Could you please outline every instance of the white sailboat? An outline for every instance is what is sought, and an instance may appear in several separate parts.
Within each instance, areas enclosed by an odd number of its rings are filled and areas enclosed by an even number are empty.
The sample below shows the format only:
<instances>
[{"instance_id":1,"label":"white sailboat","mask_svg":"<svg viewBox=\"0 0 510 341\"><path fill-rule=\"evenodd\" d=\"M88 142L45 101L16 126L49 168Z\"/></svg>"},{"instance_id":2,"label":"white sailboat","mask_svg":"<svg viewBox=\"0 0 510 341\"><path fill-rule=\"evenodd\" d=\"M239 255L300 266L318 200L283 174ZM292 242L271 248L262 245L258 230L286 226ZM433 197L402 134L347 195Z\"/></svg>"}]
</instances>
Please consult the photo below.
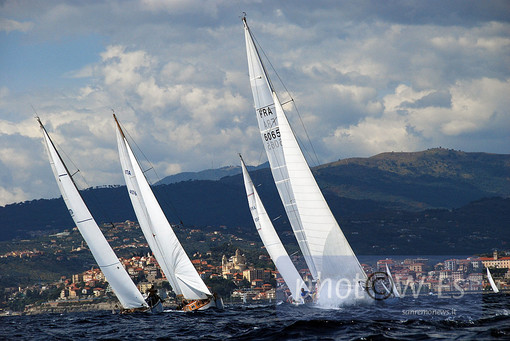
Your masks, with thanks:
<instances>
[{"instance_id":1,"label":"white sailboat","mask_svg":"<svg viewBox=\"0 0 510 341\"><path fill-rule=\"evenodd\" d=\"M369 298L362 286L367 277L339 226L323 196L305 159L287 119L284 111L261 60L245 18L243 18L250 80L261 137L267 154L275 183L300 248L310 271L319 286L319 304L323 306L336 306L350 301Z\"/></svg>"},{"instance_id":2,"label":"white sailboat","mask_svg":"<svg viewBox=\"0 0 510 341\"><path fill-rule=\"evenodd\" d=\"M487 276L492 289L494 292L495 293L499 293L499 289L497 287L489 270L489 268L487 268Z\"/></svg>"},{"instance_id":3,"label":"white sailboat","mask_svg":"<svg viewBox=\"0 0 510 341\"><path fill-rule=\"evenodd\" d=\"M148 307L143 297L108 243L88 209L79 192L72 177L54 145L45 128L37 116L37 120L43 133L45 145L49 156L51 167L63 198L71 216L89 248L93 256L121 304L124 309L131 310L147 310Z\"/></svg>"},{"instance_id":4,"label":"white sailboat","mask_svg":"<svg viewBox=\"0 0 510 341\"><path fill-rule=\"evenodd\" d=\"M387 264L385 264L386 266L386 272L388 276L391 281L392 287L392 292L391 292L394 297L399 298L400 298L400 294L397 287L394 279L393 278L389 268Z\"/></svg>"},{"instance_id":5,"label":"white sailboat","mask_svg":"<svg viewBox=\"0 0 510 341\"><path fill-rule=\"evenodd\" d=\"M266 249L287 286L291 292L293 302L301 302L301 289L309 293L309 289L296 269L282 243L276 232L272 223L264 207L248 172L244 162L240 154L243 177L249 206L257 231Z\"/></svg>"},{"instance_id":6,"label":"white sailboat","mask_svg":"<svg viewBox=\"0 0 510 341\"><path fill-rule=\"evenodd\" d=\"M174 291L183 302L183 310L187 311L196 310L204 310L216 304L220 304L220 297L217 302L194 267L171 227L154 195L146 178L138 162L135 157L115 115L118 149L124 177L132 204L140 226L152 252Z\"/></svg>"}]
</instances>

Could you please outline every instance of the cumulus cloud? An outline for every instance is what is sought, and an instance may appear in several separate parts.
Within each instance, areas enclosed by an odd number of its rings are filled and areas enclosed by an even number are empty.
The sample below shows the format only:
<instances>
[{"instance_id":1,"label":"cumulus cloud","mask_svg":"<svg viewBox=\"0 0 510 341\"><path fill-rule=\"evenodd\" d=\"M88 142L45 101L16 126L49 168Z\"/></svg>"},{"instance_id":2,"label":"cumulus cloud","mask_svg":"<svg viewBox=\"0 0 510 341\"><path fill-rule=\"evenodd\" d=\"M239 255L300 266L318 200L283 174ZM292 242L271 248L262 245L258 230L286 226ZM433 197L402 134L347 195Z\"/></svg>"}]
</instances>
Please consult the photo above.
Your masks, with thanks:
<instances>
[{"instance_id":1,"label":"cumulus cloud","mask_svg":"<svg viewBox=\"0 0 510 341\"><path fill-rule=\"evenodd\" d=\"M32 22L21 22L14 20L4 18L0 18L0 31L3 31L7 33L14 31L26 32L32 29L34 25Z\"/></svg>"},{"instance_id":2,"label":"cumulus cloud","mask_svg":"<svg viewBox=\"0 0 510 341\"><path fill-rule=\"evenodd\" d=\"M507 111L510 101L504 94L510 92L510 82L485 78L469 81L460 81L449 88L447 92L439 93L432 90L416 91L410 87L402 84L397 86L393 94L386 95L383 99L385 109L380 117L366 117L356 124L346 128L340 127L336 129L332 135L325 138L323 142L333 150L345 148L361 155L369 155L384 151L402 151L422 149L428 144L444 141L445 136L450 137L451 145L457 145L456 138L462 140L471 136L488 134L499 135L502 151L508 133L499 127L507 127L510 122L510 116Z\"/></svg>"},{"instance_id":3,"label":"cumulus cloud","mask_svg":"<svg viewBox=\"0 0 510 341\"><path fill-rule=\"evenodd\" d=\"M205 168L238 163L237 153L241 152L249 163L259 163L262 148L254 114L247 69L240 9L248 13L248 22L271 62L268 67L278 90L289 89L300 110L284 105L299 137L307 139L300 126L302 120L322 162L353 156L367 156L386 151L415 151L440 145L468 151L508 152L509 100L510 29L508 7L497 1L482 5L455 1L435 6L404 2L384 4L378 1L362 3L332 2L318 6L314 3L276 1L269 3L242 1L240 6L229 1L182 1L138 0L73 3L49 0L44 2L5 2L0 13L0 29L11 34L0 37L2 45L13 51L25 46L47 48L93 35L95 54L82 60L74 50L59 60L59 72L47 73L43 79L28 78L30 84L23 84L25 68L17 68L21 85L14 86L3 76L14 65L0 64L0 161L3 171L0 182L0 205L14 201L59 195L40 141L41 137L30 106L31 102L57 144L75 162L88 182L82 185L121 184L111 108L115 111L126 130L157 170L160 177L183 171L198 171ZM291 97L280 91L281 98L286 102ZM279 84L279 77L285 81L285 87ZM45 64L38 67L53 71ZM34 61L21 54L20 59Z\"/></svg>"}]
</instances>

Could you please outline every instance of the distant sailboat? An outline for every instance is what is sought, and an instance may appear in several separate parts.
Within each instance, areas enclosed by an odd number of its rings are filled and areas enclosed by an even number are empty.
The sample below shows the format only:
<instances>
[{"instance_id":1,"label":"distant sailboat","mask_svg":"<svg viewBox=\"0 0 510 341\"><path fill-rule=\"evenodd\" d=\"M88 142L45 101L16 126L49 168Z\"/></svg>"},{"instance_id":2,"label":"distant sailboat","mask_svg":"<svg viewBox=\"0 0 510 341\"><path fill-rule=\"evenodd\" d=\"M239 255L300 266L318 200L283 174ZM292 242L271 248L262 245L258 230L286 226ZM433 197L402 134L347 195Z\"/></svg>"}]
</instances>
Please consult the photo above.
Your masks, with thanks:
<instances>
[{"instance_id":1,"label":"distant sailboat","mask_svg":"<svg viewBox=\"0 0 510 341\"><path fill-rule=\"evenodd\" d=\"M37 116L37 120L43 133L46 147L54 175L61 193L69 212L106 279L112 288L124 309L131 310L147 310L148 306L143 297L108 243L88 209L83 200L67 168L55 147L45 128Z\"/></svg>"},{"instance_id":2,"label":"distant sailboat","mask_svg":"<svg viewBox=\"0 0 510 341\"><path fill-rule=\"evenodd\" d=\"M319 304L325 306L333 306L355 300L369 298L363 287L367 277L333 215L320 190L298 144L287 118L262 62L245 17L243 17L250 80L261 137L267 154L275 183L298 243L311 274L319 286Z\"/></svg>"},{"instance_id":3,"label":"distant sailboat","mask_svg":"<svg viewBox=\"0 0 510 341\"><path fill-rule=\"evenodd\" d=\"M400 298L400 295L394 279L393 278L389 268L387 264L386 265L386 272L391 282L392 286L392 295L397 298Z\"/></svg>"},{"instance_id":4,"label":"distant sailboat","mask_svg":"<svg viewBox=\"0 0 510 341\"><path fill-rule=\"evenodd\" d=\"M300 302L301 288L309 293L309 289L296 269L277 234L271 221L263 205L247 170L244 162L241 156L241 165L248 202L253 219L258 233L266 249L287 286L291 292L292 298L294 302Z\"/></svg>"},{"instance_id":5,"label":"distant sailboat","mask_svg":"<svg viewBox=\"0 0 510 341\"><path fill-rule=\"evenodd\" d=\"M140 226L152 252L174 291L183 302L182 309L186 311L207 309L214 305L221 307L221 298L217 299L212 295L195 268L177 238L170 224L166 218L150 187L140 166L134 155L115 115L118 149L124 177L132 204Z\"/></svg>"},{"instance_id":6,"label":"distant sailboat","mask_svg":"<svg viewBox=\"0 0 510 341\"><path fill-rule=\"evenodd\" d=\"M489 270L489 268L487 268L487 276L492 289L494 292L495 293L499 293L499 289L497 287Z\"/></svg>"}]
</instances>

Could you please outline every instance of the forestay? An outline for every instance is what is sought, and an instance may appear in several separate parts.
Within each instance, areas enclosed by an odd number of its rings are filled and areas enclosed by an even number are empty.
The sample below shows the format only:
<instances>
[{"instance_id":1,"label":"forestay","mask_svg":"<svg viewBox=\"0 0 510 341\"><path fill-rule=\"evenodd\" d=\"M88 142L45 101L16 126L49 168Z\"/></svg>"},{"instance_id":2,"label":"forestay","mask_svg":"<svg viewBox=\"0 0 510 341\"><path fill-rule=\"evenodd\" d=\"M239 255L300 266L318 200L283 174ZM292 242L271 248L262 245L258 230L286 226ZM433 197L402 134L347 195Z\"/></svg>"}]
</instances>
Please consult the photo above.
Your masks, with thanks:
<instances>
[{"instance_id":1,"label":"forestay","mask_svg":"<svg viewBox=\"0 0 510 341\"><path fill-rule=\"evenodd\" d=\"M132 204L139 223L151 250L176 294L180 295L189 300L204 299L212 295L197 272L172 229L150 187L133 153L114 114L117 127L117 138L119 154L124 177Z\"/></svg>"},{"instance_id":2,"label":"forestay","mask_svg":"<svg viewBox=\"0 0 510 341\"><path fill-rule=\"evenodd\" d=\"M291 260L275 230L273 225L264 207L243 161L241 157L241 163L244 181L249 207L258 233L266 249L274 263L277 269L287 285L295 301L299 300L301 289L309 290Z\"/></svg>"},{"instance_id":3,"label":"forestay","mask_svg":"<svg viewBox=\"0 0 510 341\"><path fill-rule=\"evenodd\" d=\"M71 216L84 239L101 270L123 307L127 309L147 307L144 299L110 246L90 213L81 196L73 180L47 132L39 119L38 119L44 138L53 172L63 198Z\"/></svg>"}]
</instances>

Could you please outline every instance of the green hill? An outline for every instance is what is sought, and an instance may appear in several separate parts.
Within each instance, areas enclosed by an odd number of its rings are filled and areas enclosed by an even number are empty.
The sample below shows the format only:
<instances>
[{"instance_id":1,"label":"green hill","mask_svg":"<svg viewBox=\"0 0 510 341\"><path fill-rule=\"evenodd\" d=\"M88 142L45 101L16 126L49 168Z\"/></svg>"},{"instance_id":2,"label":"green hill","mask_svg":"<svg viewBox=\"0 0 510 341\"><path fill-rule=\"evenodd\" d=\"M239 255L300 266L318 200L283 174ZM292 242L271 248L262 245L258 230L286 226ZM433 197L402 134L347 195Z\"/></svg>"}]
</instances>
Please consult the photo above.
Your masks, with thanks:
<instances>
[{"instance_id":1,"label":"green hill","mask_svg":"<svg viewBox=\"0 0 510 341\"><path fill-rule=\"evenodd\" d=\"M510 197L510 155L503 154L471 153L438 148L420 152L406 153L383 153L367 158L350 158L319 166L314 169L317 179L324 190L338 196L355 199L368 199L384 203L388 207L416 210L431 208L450 208L459 207L480 198L497 196Z\"/></svg>"},{"instance_id":2,"label":"green hill","mask_svg":"<svg viewBox=\"0 0 510 341\"><path fill-rule=\"evenodd\" d=\"M354 249L364 253L383 252L446 252L454 246L456 250L480 252L503 247L510 241L508 234L510 203L510 156L484 153L467 153L444 149L433 149L414 153L384 153L368 158L347 159L315 167L313 171L328 203ZM222 227L248 238L257 239L247 204L242 175L238 174L215 181L207 180L185 181L154 187L154 191L170 222L211 230ZM74 225L61 199L27 201L0 207L0 240L27 239L35 235L61 231ZM136 220L125 187L110 186L82 191L85 200L98 223ZM252 171L251 175L270 217L277 218L274 223L286 245L295 241L274 184L270 170L266 168Z\"/></svg>"}]
</instances>

